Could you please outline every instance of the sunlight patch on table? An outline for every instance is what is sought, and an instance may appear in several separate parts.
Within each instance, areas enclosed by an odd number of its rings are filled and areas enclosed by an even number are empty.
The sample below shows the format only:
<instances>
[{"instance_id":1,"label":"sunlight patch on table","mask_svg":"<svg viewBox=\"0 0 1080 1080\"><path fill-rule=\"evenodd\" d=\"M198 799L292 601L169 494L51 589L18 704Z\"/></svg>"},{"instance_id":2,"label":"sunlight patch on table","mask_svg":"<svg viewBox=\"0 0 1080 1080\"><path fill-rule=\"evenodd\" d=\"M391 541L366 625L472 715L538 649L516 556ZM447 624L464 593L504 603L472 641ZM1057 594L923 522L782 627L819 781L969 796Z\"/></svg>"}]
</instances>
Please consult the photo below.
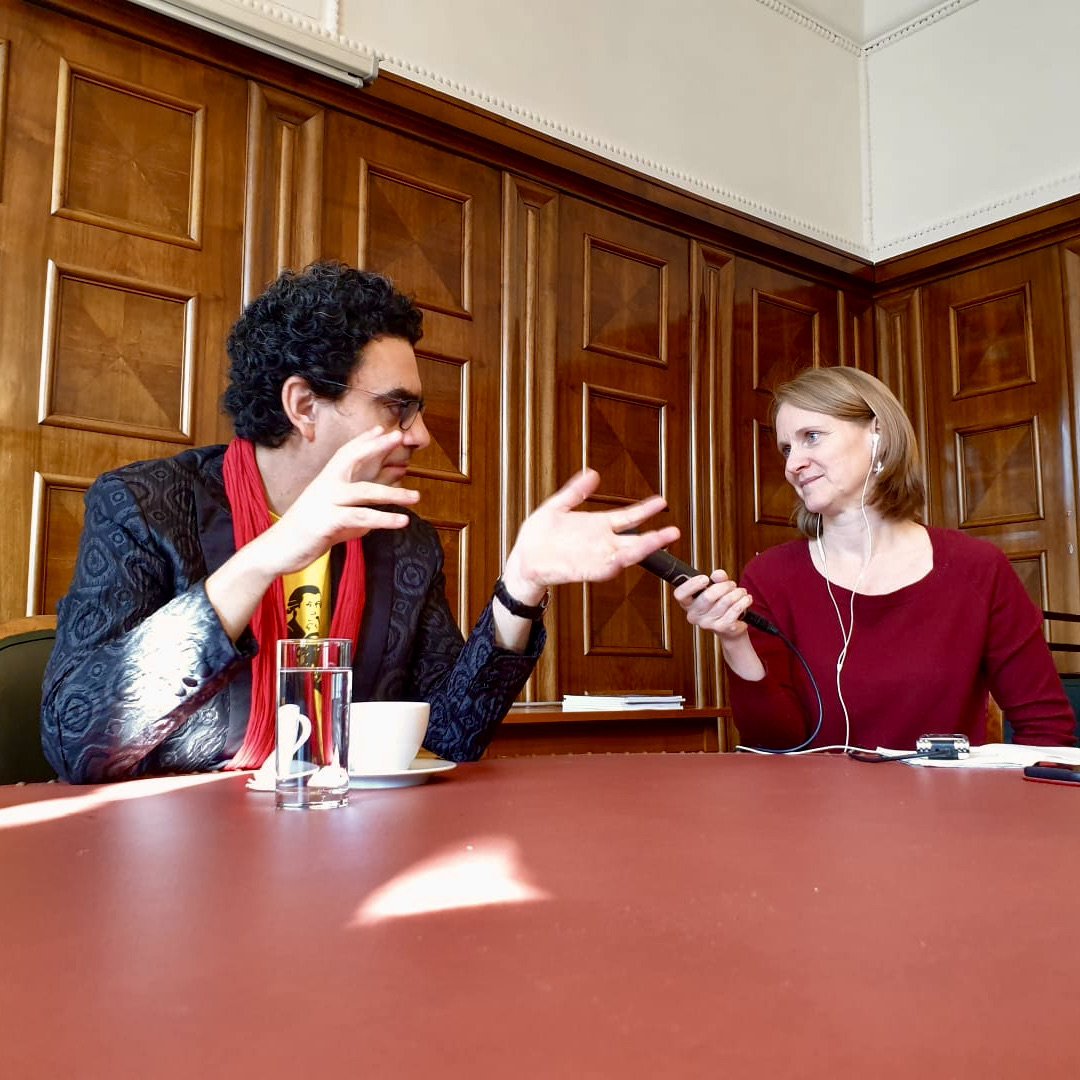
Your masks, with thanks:
<instances>
[{"instance_id":1,"label":"sunlight patch on table","mask_svg":"<svg viewBox=\"0 0 1080 1080\"><path fill-rule=\"evenodd\" d=\"M0 829L36 824L57 820L98 808L111 803L169 793L180 789L220 780L237 775L234 773L216 773L177 777L166 777L127 781L82 789L82 793L0 808ZM81 790L73 787L65 790Z\"/></svg>"},{"instance_id":2,"label":"sunlight patch on table","mask_svg":"<svg viewBox=\"0 0 1080 1080\"><path fill-rule=\"evenodd\" d=\"M350 925L354 927L370 926L392 918L489 905L531 902L551 899L551 894L530 883L522 866L518 848L513 842L503 838L473 840L450 852L437 855L418 863L372 892L360 905Z\"/></svg>"}]
</instances>

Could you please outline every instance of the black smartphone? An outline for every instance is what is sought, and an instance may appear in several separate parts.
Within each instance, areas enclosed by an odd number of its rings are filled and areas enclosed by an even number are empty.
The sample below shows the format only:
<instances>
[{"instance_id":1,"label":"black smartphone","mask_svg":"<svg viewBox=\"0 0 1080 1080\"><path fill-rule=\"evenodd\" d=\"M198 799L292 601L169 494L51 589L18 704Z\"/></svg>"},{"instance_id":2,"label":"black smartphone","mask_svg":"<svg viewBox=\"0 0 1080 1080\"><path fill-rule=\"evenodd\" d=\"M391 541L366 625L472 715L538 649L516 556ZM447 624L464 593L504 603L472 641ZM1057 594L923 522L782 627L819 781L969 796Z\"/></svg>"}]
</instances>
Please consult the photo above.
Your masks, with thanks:
<instances>
[{"instance_id":1,"label":"black smartphone","mask_svg":"<svg viewBox=\"0 0 1080 1080\"><path fill-rule=\"evenodd\" d=\"M1024 768L1024 779L1039 782L1069 784L1080 784L1080 765L1072 765L1067 763L1047 760L1037 762Z\"/></svg>"}]
</instances>

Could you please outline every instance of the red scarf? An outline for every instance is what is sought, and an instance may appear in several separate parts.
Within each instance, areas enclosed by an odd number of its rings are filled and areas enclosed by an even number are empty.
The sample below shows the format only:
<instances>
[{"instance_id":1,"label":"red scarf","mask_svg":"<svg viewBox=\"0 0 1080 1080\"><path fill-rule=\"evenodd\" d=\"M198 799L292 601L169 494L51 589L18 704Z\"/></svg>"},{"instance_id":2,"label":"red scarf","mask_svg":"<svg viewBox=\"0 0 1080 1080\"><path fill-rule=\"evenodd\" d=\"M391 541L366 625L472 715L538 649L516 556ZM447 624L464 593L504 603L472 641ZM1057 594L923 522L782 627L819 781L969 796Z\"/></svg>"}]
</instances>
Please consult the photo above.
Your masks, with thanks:
<instances>
[{"instance_id":1,"label":"red scarf","mask_svg":"<svg viewBox=\"0 0 1080 1080\"><path fill-rule=\"evenodd\" d=\"M260 767L274 749L276 732L276 641L288 637L282 579L278 576L267 590L251 618L251 627L259 646L252 662L251 710L243 745L225 768L246 769ZM271 526L271 520L253 443L245 439L233 438L226 450L223 469L226 494L232 511L235 547L237 551ZM351 640L355 658L365 595L365 572L361 538L347 541L343 570L331 619L330 636Z\"/></svg>"}]
</instances>

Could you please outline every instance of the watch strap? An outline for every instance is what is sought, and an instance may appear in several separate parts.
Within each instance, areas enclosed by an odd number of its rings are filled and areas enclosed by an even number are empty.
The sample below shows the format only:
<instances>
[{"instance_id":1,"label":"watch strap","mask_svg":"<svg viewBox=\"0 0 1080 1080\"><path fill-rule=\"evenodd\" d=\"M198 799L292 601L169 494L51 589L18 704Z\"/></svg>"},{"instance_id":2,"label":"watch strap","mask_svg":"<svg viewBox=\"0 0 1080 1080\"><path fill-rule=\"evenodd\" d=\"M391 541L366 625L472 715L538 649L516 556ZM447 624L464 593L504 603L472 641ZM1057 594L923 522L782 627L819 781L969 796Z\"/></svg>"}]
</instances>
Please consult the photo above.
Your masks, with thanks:
<instances>
[{"instance_id":1,"label":"watch strap","mask_svg":"<svg viewBox=\"0 0 1080 1080\"><path fill-rule=\"evenodd\" d=\"M507 589L501 577L495 582L494 595L507 610L515 616L535 621L542 617L548 605L550 598L550 593L546 591L540 602L535 605L529 605L522 602L512 596Z\"/></svg>"}]
</instances>

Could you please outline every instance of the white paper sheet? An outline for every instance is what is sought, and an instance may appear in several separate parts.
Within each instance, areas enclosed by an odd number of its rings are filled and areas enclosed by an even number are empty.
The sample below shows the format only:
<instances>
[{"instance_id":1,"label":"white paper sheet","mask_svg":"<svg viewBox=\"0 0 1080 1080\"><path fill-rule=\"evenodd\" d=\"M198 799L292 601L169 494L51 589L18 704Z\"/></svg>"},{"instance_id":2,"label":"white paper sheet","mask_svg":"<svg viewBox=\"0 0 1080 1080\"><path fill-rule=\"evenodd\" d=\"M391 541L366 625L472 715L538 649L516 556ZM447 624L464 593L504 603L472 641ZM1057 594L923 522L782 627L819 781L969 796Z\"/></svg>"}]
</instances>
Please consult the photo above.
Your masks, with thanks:
<instances>
[{"instance_id":1,"label":"white paper sheet","mask_svg":"<svg viewBox=\"0 0 1080 1080\"><path fill-rule=\"evenodd\" d=\"M1080 765L1080 748L1036 746L1008 743L993 743L980 746L973 746L969 753L956 759L933 759L926 757L905 758L902 763L921 767L966 768L1021 768L1039 761L1058 761L1070 764ZM885 756L900 756L911 751L893 750L879 747L878 752Z\"/></svg>"}]
</instances>

